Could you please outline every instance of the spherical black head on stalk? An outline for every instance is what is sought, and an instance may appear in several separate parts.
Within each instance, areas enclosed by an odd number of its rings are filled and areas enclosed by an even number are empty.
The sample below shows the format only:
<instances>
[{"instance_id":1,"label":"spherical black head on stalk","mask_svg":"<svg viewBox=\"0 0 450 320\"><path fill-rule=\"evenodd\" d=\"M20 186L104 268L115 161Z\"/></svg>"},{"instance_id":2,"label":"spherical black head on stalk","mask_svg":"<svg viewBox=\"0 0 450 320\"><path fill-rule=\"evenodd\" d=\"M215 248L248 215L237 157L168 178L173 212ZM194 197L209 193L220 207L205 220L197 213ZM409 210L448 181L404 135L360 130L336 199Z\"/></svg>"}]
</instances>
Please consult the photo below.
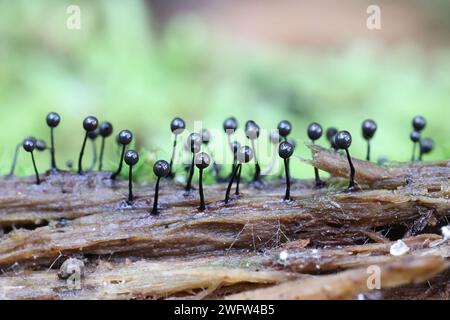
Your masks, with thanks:
<instances>
[{"instance_id":1,"label":"spherical black head on stalk","mask_svg":"<svg viewBox=\"0 0 450 320\"><path fill-rule=\"evenodd\" d=\"M308 126L307 131L308 137L313 141L317 140L322 136L323 130L319 123L313 122Z\"/></svg>"},{"instance_id":2,"label":"spherical black head on stalk","mask_svg":"<svg viewBox=\"0 0 450 320\"><path fill-rule=\"evenodd\" d=\"M177 117L172 120L170 124L170 128L173 134L180 134L185 130L186 126L185 121L182 119Z\"/></svg>"},{"instance_id":3,"label":"spherical black head on stalk","mask_svg":"<svg viewBox=\"0 0 450 320\"><path fill-rule=\"evenodd\" d=\"M89 139L94 140L98 137L99 133L99 128L96 129L92 131L89 131L87 134Z\"/></svg>"},{"instance_id":4,"label":"spherical black head on stalk","mask_svg":"<svg viewBox=\"0 0 450 320\"><path fill-rule=\"evenodd\" d=\"M410 135L410 138L412 142L416 143L420 141L420 136L421 138L420 132L419 132L415 130L413 130Z\"/></svg>"},{"instance_id":5,"label":"spherical black head on stalk","mask_svg":"<svg viewBox=\"0 0 450 320\"><path fill-rule=\"evenodd\" d=\"M279 134L281 137L285 138L291 133L292 127L290 122L286 120L281 120L283 121L280 121L277 127Z\"/></svg>"},{"instance_id":6,"label":"spherical black head on stalk","mask_svg":"<svg viewBox=\"0 0 450 320\"><path fill-rule=\"evenodd\" d=\"M129 166L129 184L128 182L129 188L128 203L131 204L131 203L134 199L133 193L132 188L133 190L132 182L133 178L132 177L132 168L139 160L139 153L134 150L129 150L124 154L124 159L125 163Z\"/></svg>"},{"instance_id":7,"label":"spherical black head on stalk","mask_svg":"<svg viewBox=\"0 0 450 320\"><path fill-rule=\"evenodd\" d=\"M139 153L134 150L129 150L125 153L124 158L124 160L127 165L132 166L133 166L138 163L139 159Z\"/></svg>"},{"instance_id":8,"label":"spherical black head on stalk","mask_svg":"<svg viewBox=\"0 0 450 320\"><path fill-rule=\"evenodd\" d=\"M337 147L334 142L334 138L337 133L338 133L338 129L334 127L331 127L327 129L326 134L327 139L331 145L331 146L333 149L337 149Z\"/></svg>"},{"instance_id":9,"label":"spherical black head on stalk","mask_svg":"<svg viewBox=\"0 0 450 320\"><path fill-rule=\"evenodd\" d=\"M424 154L430 153L433 150L434 146L434 142L432 139L428 138L425 138L420 141L420 151L423 155Z\"/></svg>"},{"instance_id":10,"label":"spherical black head on stalk","mask_svg":"<svg viewBox=\"0 0 450 320\"><path fill-rule=\"evenodd\" d=\"M289 201L291 200L290 193L290 188L291 184L290 179L289 162L288 160L293 154L294 150L294 146L290 143L286 141L284 141L279 144L278 151L279 156L284 160L285 171L286 181L286 191L284 199L285 201Z\"/></svg>"},{"instance_id":11,"label":"spherical black head on stalk","mask_svg":"<svg viewBox=\"0 0 450 320\"><path fill-rule=\"evenodd\" d=\"M367 147L366 160L370 162L370 152L371 150L370 141L373 137L377 129L377 125L376 122L371 119L367 119L365 120L364 120L361 127L362 131L363 138L367 141Z\"/></svg>"},{"instance_id":12,"label":"spherical black head on stalk","mask_svg":"<svg viewBox=\"0 0 450 320\"><path fill-rule=\"evenodd\" d=\"M113 127L111 123L109 122L102 122L99 126L98 130L97 128L99 134L102 138L100 153L99 158L99 171L102 171L103 165L103 158L105 146L105 139L112 135L113 131Z\"/></svg>"},{"instance_id":13,"label":"spherical black head on stalk","mask_svg":"<svg viewBox=\"0 0 450 320\"><path fill-rule=\"evenodd\" d=\"M418 115L420 116L415 116L412 121L412 124L415 131L421 131L425 128L426 124L426 119L422 116Z\"/></svg>"},{"instance_id":14,"label":"spherical black head on stalk","mask_svg":"<svg viewBox=\"0 0 450 320\"><path fill-rule=\"evenodd\" d=\"M365 140L368 140L372 139L377 129L377 125L375 121L370 119L366 119L368 120L363 121L362 126L362 133Z\"/></svg>"},{"instance_id":15,"label":"spherical black head on stalk","mask_svg":"<svg viewBox=\"0 0 450 320\"><path fill-rule=\"evenodd\" d=\"M351 134L348 131L344 130L340 131L335 135L334 139L335 145L336 143L337 148L345 150L350 169L349 187L348 188L349 191L353 191L356 190L355 185L354 176L355 178L355 170L348 148L351 146L352 140Z\"/></svg>"},{"instance_id":16,"label":"spherical black head on stalk","mask_svg":"<svg viewBox=\"0 0 450 320\"><path fill-rule=\"evenodd\" d=\"M29 136L27 137L23 140L29 139L34 141L35 143L37 139L33 136Z\"/></svg>"},{"instance_id":17,"label":"spherical black head on stalk","mask_svg":"<svg viewBox=\"0 0 450 320\"><path fill-rule=\"evenodd\" d=\"M117 137L117 142L124 146L130 144L133 138L133 133L132 135L131 131L125 129L125 130L120 131Z\"/></svg>"},{"instance_id":18,"label":"spherical black head on stalk","mask_svg":"<svg viewBox=\"0 0 450 320\"><path fill-rule=\"evenodd\" d=\"M39 139L35 141L35 146L38 151L45 151L47 148L47 146L44 140Z\"/></svg>"},{"instance_id":19,"label":"spherical black head on stalk","mask_svg":"<svg viewBox=\"0 0 450 320\"><path fill-rule=\"evenodd\" d=\"M192 153L198 153L200 150L202 139L201 135L197 133L191 133L188 137L188 143L189 149L191 152Z\"/></svg>"},{"instance_id":20,"label":"spherical black head on stalk","mask_svg":"<svg viewBox=\"0 0 450 320\"><path fill-rule=\"evenodd\" d=\"M329 127L326 131L326 137L329 142L332 143L333 141L334 136L338 133L338 129L334 127Z\"/></svg>"},{"instance_id":21,"label":"spherical black head on stalk","mask_svg":"<svg viewBox=\"0 0 450 320\"><path fill-rule=\"evenodd\" d=\"M253 140L257 139L259 137L260 131L260 127L253 121L251 120L247 122L245 128L245 132L248 139Z\"/></svg>"},{"instance_id":22,"label":"spherical black head on stalk","mask_svg":"<svg viewBox=\"0 0 450 320\"><path fill-rule=\"evenodd\" d=\"M170 167L168 162L164 160L159 160L157 161L156 161L153 167L153 171L156 176L162 178L162 177L166 177L169 173L170 171Z\"/></svg>"},{"instance_id":23,"label":"spherical black head on stalk","mask_svg":"<svg viewBox=\"0 0 450 320\"><path fill-rule=\"evenodd\" d=\"M294 147L291 143L284 141L280 143L278 151L280 157L284 159L290 158L292 155L294 151Z\"/></svg>"},{"instance_id":24,"label":"spherical black head on stalk","mask_svg":"<svg viewBox=\"0 0 450 320\"><path fill-rule=\"evenodd\" d=\"M25 151L31 154L32 161L34 170L36 175L36 184L40 184L40 180L39 175L34 158L33 152L36 146L36 139L32 138L27 138L23 141L23 145L22 145Z\"/></svg>"},{"instance_id":25,"label":"spherical black head on stalk","mask_svg":"<svg viewBox=\"0 0 450 320\"><path fill-rule=\"evenodd\" d=\"M92 116L89 116L85 118L83 122L83 128L86 130L84 131L90 132L96 130L98 126L98 120L96 117Z\"/></svg>"},{"instance_id":26,"label":"spherical black head on stalk","mask_svg":"<svg viewBox=\"0 0 450 320\"><path fill-rule=\"evenodd\" d=\"M84 151L87 139L91 133L92 138L94 136L96 137L99 133L95 134L94 132L98 127L98 121L96 117L92 116L87 116L83 121L83 128L85 129L86 133L80 152L78 160L78 174L83 174L82 165L82 161L84 153Z\"/></svg>"},{"instance_id":27,"label":"spherical black head on stalk","mask_svg":"<svg viewBox=\"0 0 450 320\"><path fill-rule=\"evenodd\" d=\"M57 167L55 157L55 152L54 135L54 131L53 129L57 127L59 124L61 119L59 115L58 114L54 112L50 112L47 116L46 120L47 124L50 128L50 140L51 148L50 146L51 164L51 172L55 172L57 171Z\"/></svg>"},{"instance_id":28,"label":"spherical black head on stalk","mask_svg":"<svg viewBox=\"0 0 450 320\"><path fill-rule=\"evenodd\" d=\"M202 144L203 142L206 146L210 141L211 137L210 133L208 129L202 129L201 134Z\"/></svg>"},{"instance_id":29,"label":"spherical black head on stalk","mask_svg":"<svg viewBox=\"0 0 450 320\"><path fill-rule=\"evenodd\" d=\"M211 158L208 154L204 152L199 152L195 157L195 164L199 170L199 185L200 205L199 210L202 211L206 209L203 190L203 170L209 166L211 162Z\"/></svg>"},{"instance_id":30,"label":"spherical black head on stalk","mask_svg":"<svg viewBox=\"0 0 450 320\"><path fill-rule=\"evenodd\" d=\"M235 117L230 117L226 119L223 124L223 128L225 133L230 134L234 133L238 127L238 123Z\"/></svg>"},{"instance_id":31,"label":"spherical black head on stalk","mask_svg":"<svg viewBox=\"0 0 450 320\"><path fill-rule=\"evenodd\" d=\"M345 130L341 130L343 131L339 131L335 136L334 141L336 145L339 149L347 149L351 146L352 140L351 134L347 131Z\"/></svg>"},{"instance_id":32,"label":"spherical black head on stalk","mask_svg":"<svg viewBox=\"0 0 450 320\"><path fill-rule=\"evenodd\" d=\"M240 147L237 153L237 159L239 162L240 163L247 163L253 159L254 155L252 148L248 146L243 146L241 147Z\"/></svg>"},{"instance_id":33,"label":"spherical black head on stalk","mask_svg":"<svg viewBox=\"0 0 450 320\"><path fill-rule=\"evenodd\" d=\"M53 128L58 126L60 122L61 119L59 115L55 112L50 112L47 116L46 118L46 122L49 127Z\"/></svg>"},{"instance_id":34,"label":"spherical black head on stalk","mask_svg":"<svg viewBox=\"0 0 450 320\"><path fill-rule=\"evenodd\" d=\"M113 127L111 123L109 122L102 122L99 127L99 134L104 138L109 137L112 133L113 131Z\"/></svg>"},{"instance_id":35,"label":"spherical black head on stalk","mask_svg":"<svg viewBox=\"0 0 450 320\"><path fill-rule=\"evenodd\" d=\"M256 125L256 122L252 120L248 120L247 122L246 120L245 127L246 128L251 125Z\"/></svg>"},{"instance_id":36,"label":"spherical black head on stalk","mask_svg":"<svg viewBox=\"0 0 450 320\"><path fill-rule=\"evenodd\" d=\"M201 152L197 154L195 158L195 164L198 169L203 169L207 168L210 164L211 163L211 159L209 155L208 154L204 152Z\"/></svg>"},{"instance_id":37,"label":"spherical black head on stalk","mask_svg":"<svg viewBox=\"0 0 450 320\"><path fill-rule=\"evenodd\" d=\"M153 205L153 210L152 208L151 212L154 216L158 214L158 202L159 184L160 178L167 177L170 173L170 165L167 161L163 160L159 160L154 163L153 170L154 174L158 177L157 182L155 188L155 195Z\"/></svg>"},{"instance_id":38,"label":"spherical black head on stalk","mask_svg":"<svg viewBox=\"0 0 450 320\"><path fill-rule=\"evenodd\" d=\"M23 149L27 152L33 152L36 146L36 140L32 138L26 138L23 142Z\"/></svg>"}]
</instances>

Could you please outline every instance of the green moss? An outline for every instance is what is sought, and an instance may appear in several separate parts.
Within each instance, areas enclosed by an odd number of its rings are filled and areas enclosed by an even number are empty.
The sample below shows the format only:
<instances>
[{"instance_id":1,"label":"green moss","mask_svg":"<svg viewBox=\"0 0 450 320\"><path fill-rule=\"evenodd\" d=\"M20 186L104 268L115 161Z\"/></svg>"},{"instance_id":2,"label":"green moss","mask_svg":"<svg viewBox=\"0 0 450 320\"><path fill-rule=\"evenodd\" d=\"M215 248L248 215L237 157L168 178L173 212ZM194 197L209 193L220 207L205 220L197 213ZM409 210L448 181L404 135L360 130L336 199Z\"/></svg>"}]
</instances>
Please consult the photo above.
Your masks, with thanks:
<instances>
[{"instance_id":1,"label":"green moss","mask_svg":"<svg viewBox=\"0 0 450 320\"><path fill-rule=\"evenodd\" d=\"M82 12L82 29L77 31L65 29L66 9L69 1L32 1L0 2L0 12L9 12L0 19L0 32L2 36L0 80L0 116L3 132L0 136L0 175L8 172L15 145L26 136L32 135L49 140L44 120L47 113L54 110L61 114L62 121L56 132L57 160L60 167L69 159L76 160L82 140L82 119L88 114L94 114L101 120L112 121L116 134L120 129L129 128L136 134L138 150L147 150L136 171L142 179L152 178L151 166L157 158L169 159L172 140L168 122L175 116L184 117L191 129L195 120L203 120L206 127L220 129L224 118L232 114L240 119L241 127L246 120L252 118L265 128L274 129L280 119L290 119L293 124L292 138L298 141L297 155L309 158L309 152L300 142L306 140L306 127L310 121L319 121L325 128L332 125L353 132L352 156L363 158L366 146L360 134L360 124L367 117L375 119L380 127L372 144L374 158L385 157L391 160L405 161L410 158L411 144L408 139L413 115L423 114L429 122L424 135L432 137L436 143L436 150L427 159L450 158L449 132L450 106L450 50L424 54L412 46L382 51L370 44L362 43L338 52L320 53L309 51L287 52L279 48L218 41L202 22L191 16L177 17L158 38L151 29L151 18L146 12L143 1L112 2L106 1L79 1ZM115 169L117 160L114 138L107 142L105 169ZM293 177L313 177L312 168L293 160ZM20 155L17 173L21 175L33 174L27 158ZM215 136L214 156L220 158L228 152L222 148L225 136ZM38 154L37 161L40 172L49 167L48 154ZM269 154L259 156L262 163L269 163ZM252 166L244 166L245 175L251 174ZM323 137L318 143L328 145ZM90 159L90 150L86 151L86 159Z\"/></svg>"}]
</instances>

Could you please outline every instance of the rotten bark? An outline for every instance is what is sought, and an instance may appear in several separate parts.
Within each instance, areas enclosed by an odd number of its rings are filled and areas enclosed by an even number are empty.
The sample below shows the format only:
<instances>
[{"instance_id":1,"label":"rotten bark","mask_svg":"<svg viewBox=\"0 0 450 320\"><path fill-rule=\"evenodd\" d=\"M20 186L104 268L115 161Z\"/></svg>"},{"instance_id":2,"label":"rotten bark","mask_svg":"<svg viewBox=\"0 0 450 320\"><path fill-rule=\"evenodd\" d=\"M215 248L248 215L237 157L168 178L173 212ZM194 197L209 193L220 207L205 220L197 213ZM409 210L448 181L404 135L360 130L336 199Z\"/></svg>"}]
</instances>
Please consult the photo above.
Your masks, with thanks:
<instances>
[{"instance_id":1,"label":"rotten bark","mask_svg":"<svg viewBox=\"0 0 450 320\"><path fill-rule=\"evenodd\" d=\"M225 185L206 186L207 211L198 211L199 200L196 192L185 195L182 186L164 182L160 195L161 215L155 216L149 215L153 194L153 186L135 186L136 199L132 206L126 204L126 182L112 182L106 173L92 173L81 176L69 173L45 176L41 185L35 185L32 178L0 180L0 224L5 233L0 239L0 266L6 273L0 280L7 287L21 286L20 281L50 281L56 271L42 271L49 267L58 267L53 262L62 256L83 254L88 264L86 281L91 291L65 295L60 283L48 291L38 292L30 286L30 292L15 292L13 297L61 299L71 297L84 298L88 296L107 299L187 296L193 289L195 298L220 296L250 289L255 285L282 284L252 293L267 292L266 298L290 288L289 281L311 281L311 274L327 277L344 288L349 287L348 294L333 297L354 298L355 292L361 292L362 267L370 263L385 265L393 280L399 274L406 274L402 281L387 282L390 286L409 283L415 279L426 279L445 269L447 256L441 252L438 259L420 259L411 253L426 249L434 236L427 235L404 240L412 248L407 265L398 266L388 253L391 239L403 238L426 232L438 232L450 214L449 186L450 168L448 162L381 167L365 161L355 160L356 180L361 188L360 192L348 192L343 186L349 170L346 159L338 153L313 146L313 165L335 176L328 180L328 189L313 189L313 181L294 181L292 188L293 202L283 202L284 186L280 181L270 181L263 191L243 186L242 196L225 205L223 201ZM153 268L157 274L170 265L171 258L176 260L188 269L178 278L174 275L168 278L169 286L159 288L157 280L140 273L140 269ZM113 259L109 266L111 273L126 277L136 274L137 280L116 292L117 287L104 287L90 278L107 279L105 261L93 267L93 260ZM204 262L208 268L212 260L225 261L232 255L235 266L226 265L212 272L201 268ZM289 289L290 295L279 295L292 298L313 297L328 298L332 296L305 295ZM289 259L280 264L278 257L280 250L289 250ZM242 269L242 264L249 259L259 271ZM337 272L345 269L351 269L334 275L322 276L323 273ZM19 275L8 274L11 269L20 270ZM12 293L0 290L0 295L7 297ZM194 274L188 272L195 265L199 268ZM320 255L312 254L307 250L320 250ZM201 288L208 288L205 294L198 295ZM126 262L129 257L140 262ZM244 292L241 298L249 297Z\"/></svg>"},{"instance_id":2,"label":"rotten bark","mask_svg":"<svg viewBox=\"0 0 450 320\"><path fill-rule=\"evenodd\" d=\"M448 198L450 173L450 161L446 160L427 163L420 162L416 163L392 163L388 166L380 166L370 162L357 159L352 159L356 172L355 179L358 184L367 186L373 189L396 189L400 187L410 188L411 192L418 190L425 191L431 193L444 189L448 190L446 194ZM309 145L313 154L313 160L302 160L335 176L347 178L349 174L348 162L344 154L335 151L331 149L325 149L317 145Z\"/></svg>"},{"instance_id":3,"label":"rotten bark","mask_svg":"<svg viewBox=\"0 0 450 320\"><path fill-rule=\"evenodd\" d=\"M228 296L227 299L250 300L274 300L278 299L289 300L302 300L355 299L358 294L368 290L367 279L367 269L363 268L358 268L335 274L285 282L281 284L267 288L249 291ZM410 256L406 258L379 265L381 269L381 287L386 289L412 283L419 283L439 273L448 268L448 264L442 259L431 257L411 259Z\"/></svg>"},{"instance_id":4,"label":"rotten bark","mask_svg":"<svg viewBox=\"0 0 450 320\"><path fill-rule=\"evenodd\" d=\"M186 257L136 260L112 258L108 260L89 259L79 290L68 287L67 281L59 279L55 269L32 271L25 269L11 269L0 277L0 298L7 299L87 299L172 298L195 299L204 298L215 299L228 298L277 299L281 298L294 299L355 299L358 294L378 295L378 298L404 296L415 289L418 283L431 278L448 267L448 263L444 259L450 256L450 244L446 242L440 243L441 237L434 235L422 235L404 240L411 250L406 256L396 257L389 254L389 248L394 243L372 244L334 248L308 249L291 246L285 258L280 255L281 248L269 250L263 253L234 252L227 255L208 255L201 257ZM382 274L381 290L370 290L367 286L367 268L370 265L380 266ZM397 288L394 294L389 288L407 285L411 283L417 284L407 289ZM280 285L265 289L254 291L255 287L262 286L267 287L274 284ZM445 295L445 290L436 290Z\"/></svg>"}]
</instances>

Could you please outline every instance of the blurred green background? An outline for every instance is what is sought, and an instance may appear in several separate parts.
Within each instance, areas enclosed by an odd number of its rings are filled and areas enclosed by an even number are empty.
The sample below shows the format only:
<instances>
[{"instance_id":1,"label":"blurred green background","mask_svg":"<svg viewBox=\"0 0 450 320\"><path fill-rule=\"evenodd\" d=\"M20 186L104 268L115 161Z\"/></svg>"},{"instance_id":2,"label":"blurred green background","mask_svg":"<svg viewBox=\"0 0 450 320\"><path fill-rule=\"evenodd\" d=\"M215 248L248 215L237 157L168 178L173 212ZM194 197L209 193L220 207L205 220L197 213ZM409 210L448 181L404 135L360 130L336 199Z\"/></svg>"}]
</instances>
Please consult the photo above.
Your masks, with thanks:
<instances>
[{"instance_id":1,"label":"blurred green background","mask_svg":"<svg viewBox=\"0 0 450 320\"><path fill-rule=\"evenodd\" d=\"M366 151L360 128L363 119L372 118L378 122L378 130L373 141L373 157L399 161L409 161L412 145L409 139L412 116L423 114L429 122L422 136L434 138L435 149L426 160L450 158L450 47L448 42L450 7L447 1L398 1L395 5L388 1L378 1L382 11L382 30L371 31L366 28L367 7L372 1L287 1L283 4L272 1L181 1L122 1L0 0L0 171L2 175L8 172L16 144L29 134L50 141L45 119L49 111L57 111L63 119L56 131L57 162L63 168L67 159L76 161L82 140L82 119L90 114L113 123L116 132L127 127L134 132L138 150L145 150L141 166L149 170L155 158L169 159L172 138L168 123L175 116L183 117L191 130L195 121L203 120L206 127L221 130L223 120L232 114L239 119L241 129L246 120L253 119L266 130L275 129L279 120L288 119L294 124L291 137L298 142L297 155L309 158L309 152L301 143L307 140L306 127L312 121L320 122L325 129L330 126L349 130L353 136L352 155L362 159ZM81 30L71 30L66 27L67 7L75 4L81 8ZM292 173L297 177L312 177L312 169L295 161ZM21 152L17 174L32 174L29 158ZM114 139L108 139L106 168L115 168ZM36 155L41 173L49 167L48 153ZM223 143L224 135L214 137L216 144ZM87 149L85 167L89 165L91 151ZM318 143L328 146L324 136ZM219 157L221 148L214 151Z\"/></svg>"}]
</instances>

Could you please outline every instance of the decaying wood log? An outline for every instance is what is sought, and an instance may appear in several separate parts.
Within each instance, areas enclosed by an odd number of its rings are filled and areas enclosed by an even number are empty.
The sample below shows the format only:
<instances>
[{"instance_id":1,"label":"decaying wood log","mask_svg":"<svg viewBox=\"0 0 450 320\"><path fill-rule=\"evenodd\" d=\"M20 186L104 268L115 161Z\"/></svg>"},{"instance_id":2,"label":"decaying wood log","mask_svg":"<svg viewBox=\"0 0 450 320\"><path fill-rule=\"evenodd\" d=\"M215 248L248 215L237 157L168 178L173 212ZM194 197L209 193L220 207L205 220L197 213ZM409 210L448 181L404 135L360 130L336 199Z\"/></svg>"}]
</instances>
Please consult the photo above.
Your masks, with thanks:
<instances>
[{"instance_id":1,"label":"decaying wood log","mask_svg":"<svg viewBox=\"0 0 450 320\"><path fill-rule=\"evenodd\" d=\"M358 268L331 275L321 276L298 280L288 281L278 285L267 288L254 290L228 296L227 299L246 299L265 300L286 299L291 300L308 299L354 299L359 293L369 291L367 283L368 276L366 268ZM421 282L439 273L448 268L448 263L441 258L433 257L418 258L412 259L408 257L397 261L380 264L381 272L381 288L388 288L411 283Z\"/></svg>"},{"instance_id":2,"label":"decaying wood log","mask_svg":"<svg viewBox=\"0 0 450 320\"><path fill-rule=\"evenodd\" d=\"M382 296L389 287L430 278L448 267L448 263L442 260L450 255L450 243L440 241L441 237L434 235L421 235L404 240L411 249L405 256L396 257L389 254L389 248L394 243L370 244L337 248L304 249L272 249L262 253L237 252L226 255L208 255L201 257L158 259L142 259L135 261L128 259L92 260L86 265L85 276L81 281L80 290L75 290L68 286L67 282L58 278L56 269L51 269L33 272L18 268L6 271L4 276L0 277L0 298L13 299L102 299L148 298L221 298L224 291L231 293L251 289L258 285L267 285L281 283L281 288L288 286L298 288L293 291L273 287L255 294L246 292L228 298L256 298L261 299L284 298L342 298L355 299L357 294L369 291L366 285L368 275L366 267L372 265L381 266L382 290L374 290ZM351 270L331 275L317 275L323 273L329 274L344 269ZM283 251L287 251L286 257L279 254ZM401 290L396 295L405 294Z\"/></svg>"},{"instance_id":3,"label":"decaying wood log","mask_svg":"<svg viewBox=\"0 0 450 320\"><path fill-rule=\"evenodd\" d=\"M225 185L220 184L208 186L205 191L207 204L206 212L198 212L198 196L196 192L186 195L181 185L164 181L160 195L161 213L157 216L149 215L153 186L135 186L136 201L130 206L126 204L126 182L111 182L108 173L91 173L81 176L68 172L44 176L42 185L36 186L32 178L0 179L0 224L4 234L0 239L0 267L5 273L0 282L6 288L24 288L20 290L0 291L0 297L13 298L116 298L217 297L250 289L256 285L282 284L251 293L256 297L262 292L268 297L305 298L355 298L355 293L362 293L362 268L370 264L383 265L391 280L385 282L391 286L410 283L416 279L427 279L447 268L446 255L440 251L436 258L419 258L427 250L437 250L428 246L438 235L423 235L403 240L412 248L404 265L388 254L391 240L429 232L437 233L450 214L449 185L450 167L448 162L383 167L355 159L356 178L362 190L349 193L344 187L349 168L344 157L338 153L313 146L313 165L332 174L326 189L314 189L312 181L294 181L291 191L294 199L289 203L282 201L284 186L283 181L267 181L265 190L258 190L243 185L242 196L225 205L223 201ZM64 282L51 283L61 256L82 255L87 263L85 283L89 289L68 293L64 289ZM317 289L323 277L345 289L342 294L318 295L289 290L288 294L283 293L291 281L317 281ZM94 279L127 278L134 274L136 278L122 287L105 285ZM158 277L166 267L168 285L160 287ZM51 281L49 288L40 291L32 286L40 281ZM212 260L224 262L230 260L234 266L216 264L217 270L209 271ZM288 250L288 258L280 262L279 255L282 250ZM170 260L188 268L171 269ZM387 235L387 230L400 227L400 233ZM256 269L247 269L243 263L250 260ZM233 297L248 298L250 293L242 293ZM154 276L148 276L146 270L154 270ZM344 270L351 269L332 275L322 275ZM448 250L447 246L439 245L440 250ZM406 276L400 279L396 276L400 273ZM15 275L8 270L15 270L19 274Z\"/></svg>"},{"instance_id":4,"label":"decaying wood log","mask_svg":"<svg viewBox=\"0 0 450 320\"><path fill-rule=\"evenodd\" d=\"M396 224L412 225L421 215L421 210L430 210L436 219L445 217L450 209L450 201L444 198L414 195L401 191L392 191L380 190L354 193L340 192L316 193L313 198L296 200L288 204L280 201L280 193L253 193L246 189L246 195L228 205L224 205L218 193L209 196L210 201L208 211L201 213L197 211L198 202L194 199L174 202L157 217L148 214L148 205L143 198L138 198L133 208L124 206L119 199L114 198L115 204L107 204L102 213L93 214L65 222L64 225L52 224L32 230L20 229L12 231L3 237L0 248L0 266L7 266L18 262L49 263L61 253L110 254L116 253L141 254L148 256L167 256L192 254L215 251L225 251L230 248L255 250L274 247L283 242L300 238L307 238L315 245L331 245L356 243L366 241L367 234L376 228ZM76 195L78 202L81 195Z\"/></svg>"},{"instance_id":5,"label":"decaying wood log","mask_svg":"<svg viewBox=\"0 0 450 320\"><path fill-rule=\"evenodd\" d=\"M450 161L440 161L429 163L409 163L405 164L397 163L392 163L388 166L380 166L373 163L357 159L353 159L354 165L356 172L355 181L362 185L366 185L373 189L395 189L399 187L410 187L411 190L429 189L430 194L445 188L448 193L450 174ZM345 177L349 177L349 169L347 160L345 155L330 149L325 149L317 145L309 145L313 154L313 160L303 160L322 170L326 171L336 176Z\"/></svg>"},{"instance_id":6,"label":"decaying wood log","mask_svg":"<svg viewBox=\"0 0 450 320\"><path fill-rule=\"evenodd\" d=\"M286 257L282 260L270 260L271 266L278 269L287 270L298 273L319 274L373 265L378 265L392 261L393 257L390 253L390 249L394 242L389 242L360 245L333 247L324 249L310 248L302 248L298 249L291 247L292 249L284 250ZM450 255L450 247L447 243L443 243L438 246L432 246L439 242L441 237L434 234L425 234L401 240L407 245L410 250L409 255L418 257L434 255L447 259Z\"/></svg>"},{"instance_id":7,"label":"decaying wood log","mask_svg":"<svg viewBox=\"0 0 450 320\"><path fill-rule=\"evenodd\" d=\"M80 290L76 290L68 285L66 280L57 279L56 270L28 272L24 271L12 276L0 277L0 298L13 299L116 299L147 298L161 298L181 296L197 299L206 296L221 287L227 287L242 283L250 287L256 284L268 285L296 278L299 276L288 272L272 270L258 270L261 258L249 256L246 260L244 254L218 257L211 256L203 258L191 259L170 259L159 261L142 260L134 262L128 260L121 262L112 262L100 261L94 266L90 266L85 272L85 277L81 279Z\"/></svg>"}]
</instances>

